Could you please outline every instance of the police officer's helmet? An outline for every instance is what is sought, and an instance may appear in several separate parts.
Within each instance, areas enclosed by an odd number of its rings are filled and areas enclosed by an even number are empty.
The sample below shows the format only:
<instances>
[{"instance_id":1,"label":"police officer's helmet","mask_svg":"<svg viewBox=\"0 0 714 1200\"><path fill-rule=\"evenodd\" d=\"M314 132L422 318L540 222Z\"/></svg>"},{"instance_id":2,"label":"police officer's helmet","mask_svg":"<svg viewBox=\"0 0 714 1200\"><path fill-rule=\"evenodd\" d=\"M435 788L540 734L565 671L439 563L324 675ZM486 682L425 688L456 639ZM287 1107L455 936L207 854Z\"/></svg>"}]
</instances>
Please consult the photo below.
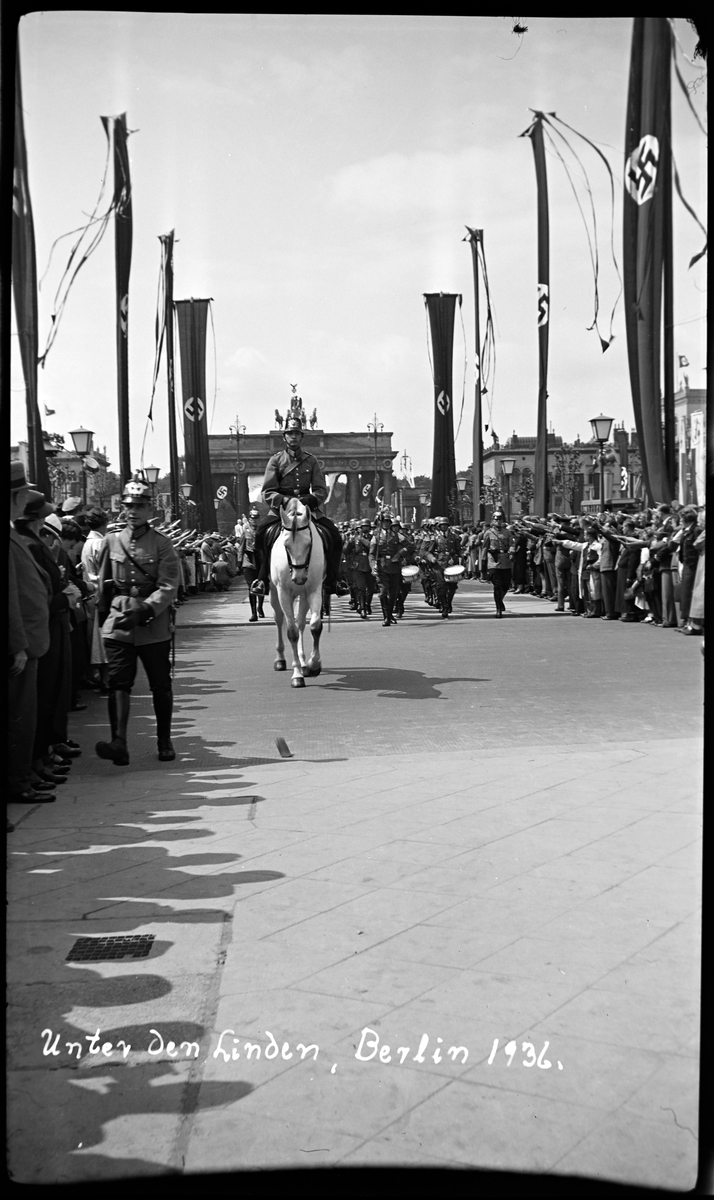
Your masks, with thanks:
<instances>
[{"instance_id":1,"label":"police officer's helmet","mask_svg":"<svg viewBox=\"0 0 714 1200\"><path fill-rule=\"evenodd\" d=\"M304 430L300 417L290 416L286 419L283 436L290 432L298 432L303 435Z\"/></svg>"},{"instance_id":2,"label":"police officer's helmet","mask_svg":"<svg viewBox=\"0 0 714 1200\"><path fill-rule=\"evenodd\" d=\"M152 495L152 490L149 484L140 475L136 474L124 485L122 496L122 502L144 503L151 503Z\"/></svg>"}]
</instances>

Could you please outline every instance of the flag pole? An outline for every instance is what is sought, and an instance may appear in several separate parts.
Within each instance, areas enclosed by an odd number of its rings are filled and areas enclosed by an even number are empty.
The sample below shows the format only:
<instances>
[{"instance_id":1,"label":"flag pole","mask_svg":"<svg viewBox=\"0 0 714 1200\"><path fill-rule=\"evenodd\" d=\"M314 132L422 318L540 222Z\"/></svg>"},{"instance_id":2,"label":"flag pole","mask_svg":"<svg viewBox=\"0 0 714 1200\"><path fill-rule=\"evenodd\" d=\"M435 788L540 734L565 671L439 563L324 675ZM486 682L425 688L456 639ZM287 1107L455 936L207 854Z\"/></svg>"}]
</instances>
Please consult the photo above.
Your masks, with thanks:
<instances>
[{"instance_id":1,"label":"flag pole","mask_svg":"<svg viewBox=\"0 0 714 1200\"><path fill-rule=\"evenodd\" d=\"M474 281L475 358L475 396L472 441L472 473L473 507L474 516L478 510L478 520L485 520L485 506L482 499L483 471L482 402L482 373L481 350L478 260L478 247L480 243L483 249L483 230L473 229L466 227L469 235L467 239L471 247Z\"/></svg>"},{"instance_id":2,"label":"flag pole","mask_svg":"<svg viewBox=\"0 0 714 1200\"><path fill-rule=\"evenodd\" d=\"M168 398L170 485L172 515L180 514L179 491L179 463L177 441L175 398L174 322L173 289L173 260L174 230L160 237L164 249L165 259L165 322L167 357L167 386Z\"/></svg>"}]
</instances>

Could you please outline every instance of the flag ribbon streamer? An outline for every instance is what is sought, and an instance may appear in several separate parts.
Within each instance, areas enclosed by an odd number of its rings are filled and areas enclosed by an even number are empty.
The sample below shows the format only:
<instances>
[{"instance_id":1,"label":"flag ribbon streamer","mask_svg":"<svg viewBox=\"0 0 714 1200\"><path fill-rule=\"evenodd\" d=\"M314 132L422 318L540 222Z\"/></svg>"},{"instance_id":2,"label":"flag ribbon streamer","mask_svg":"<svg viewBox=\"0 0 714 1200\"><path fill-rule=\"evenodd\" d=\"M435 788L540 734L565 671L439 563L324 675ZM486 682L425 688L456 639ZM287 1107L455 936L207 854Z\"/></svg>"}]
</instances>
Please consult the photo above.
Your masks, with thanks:
<instances>
[{"instance_id":1,"label":"flag ribbon streamer","mask_svg":"<svg viewBox=\"0 0 714 1200\"><path fill-rule=\"evenodd\" d=\"M59 236L52 245L47 266L39 284L40 291L43 280L49 271L55 247L64 239L78 233L79 237L73 245L55 294L51 316L51 326L44 352L39 359L39 364L44 368L47 356L54 342L70 291L79 271L101 242L108 227L111 216L116 206L113 198L108 209L100 216L96 215L105 193L112 146L108 140L107 153L99 195L87 224ZM95 226L99 226L88 245L84 245L85 234Z\"/></svg>"},{"instance_id":2,"label":"flag ribbon streamer","mask_svg":"<svg viewBox=\"0 0 714 1200\"><path fill-rule=\"evenodd\" d=\"M594 319L588 330L596 329L604 353L614 339L613 327L616 310L623 293L623 282L615 250L615 182L613 173L607 157L593 141L553 113L543 115L543 120L563 141L581 168L584 177L583 182L589 198L593 229L592 238L574 183L567 165L549 133L548 135L550 143L563 166L574 194L585 227L593 270L594 296ZM599 303L599 256L596 213L593 195L586 169L580 157L573 148L568 140L549 118L568 129L592 148L602 161L608 173L610 183L611 203L611 218L610 249L619 284L619 290L612 308L609 325L609 337L604 339L598 326Z\"/></svg>"}]
</instances>

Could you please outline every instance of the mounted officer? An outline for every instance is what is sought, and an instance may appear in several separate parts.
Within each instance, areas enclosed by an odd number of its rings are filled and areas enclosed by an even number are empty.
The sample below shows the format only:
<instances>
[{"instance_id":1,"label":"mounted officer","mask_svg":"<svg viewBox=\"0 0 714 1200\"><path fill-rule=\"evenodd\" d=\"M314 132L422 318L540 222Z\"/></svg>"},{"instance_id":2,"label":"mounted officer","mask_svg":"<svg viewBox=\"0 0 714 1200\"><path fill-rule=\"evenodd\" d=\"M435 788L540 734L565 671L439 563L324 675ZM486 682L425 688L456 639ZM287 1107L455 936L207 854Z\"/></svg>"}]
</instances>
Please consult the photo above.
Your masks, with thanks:
<instances>
[{"instance_id":1,"label":"mounted officer","mask_svg":"<svg viewBox=\"0 0 714 1200\"><path fill-rule=\"evenodd\" d=\"M327 533L325 590L328 595L335 592L342 554L342 538L336 526L320 509L329 492L324 474L315 456L302 449L303 425L299 417L289 414L283 433L286 449L271 456L266 467L261 496L272 511L260 521L256 530L255 546L259 576L252 585L250 590L257 595L265 595L268 589L270 548L274 539L270 537L270 531L280 525L279 510L288 498L296 496L311 509L313 521Z\"/></svg>"},{"instance_id":2,"label":"mounted officer","mask_svg":"<svg viewBox=\"0 0 714 1200\"><path fill-rule=\"evenodd\" d=\"M175 753L171 740L172 694L170 653L173 624L172 606L177 596L180 574L179 557L171 541L149 525L152 509L151 488L144 480L135 477L125 485L122 498L128 524L120 532L107 532L99 567L97 612L107 659L108 706L112 741L96 743L96 754L118 765L128 765L127 731L131 691L135 680L138 660L142 662L149 681L157 723L158 755L160 761L173 761Z\"/></svg>"}]
</instances>

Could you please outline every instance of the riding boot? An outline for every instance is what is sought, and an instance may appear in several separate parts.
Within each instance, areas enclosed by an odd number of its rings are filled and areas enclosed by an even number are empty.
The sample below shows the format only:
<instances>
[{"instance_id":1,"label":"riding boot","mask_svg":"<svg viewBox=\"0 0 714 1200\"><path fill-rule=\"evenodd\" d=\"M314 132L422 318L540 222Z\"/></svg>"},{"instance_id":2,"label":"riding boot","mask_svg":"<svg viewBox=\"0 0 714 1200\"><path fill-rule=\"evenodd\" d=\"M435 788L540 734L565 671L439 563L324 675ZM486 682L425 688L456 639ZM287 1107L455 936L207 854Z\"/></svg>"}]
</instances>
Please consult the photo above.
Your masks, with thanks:
<instances>
[{"instance_id":1,"label":"riding boot","mask_svg":"<svg viewBox=\"0 0 714 1200\"><path fill-rule=\"evenodd\" d=\"M251 611L251 616L249 619L249 623L255 623L258 621L257 610L257 596L251 592L249 592L249 600Z\"/></svg>"},{"instance_id":2,"label":"riding boot","mask_svg":"<svg viewBox=\"0 0 714 1200\"><path fill-rule=\"evenodd\" d=\"M269 585L269 551L262 551L256 544L255 551L257 577L250 586L250 592L256 595L263 595L267 594Z\"/></svg>"},{"instance_id":3,"label":"riding boot","mask_svg":"<svg viewBox=\"0 0 714 1200\"><path fill-rule=\"evenodd\" d=\"M265 597L261 596L256 597L258 604L257 606L258 610L258 615L261 619L265 617L264 608L264 598Z\"/></svg>"},{"instance_id":4,"label":"riding boot","mask_svg":"<svg viewBox=\"0 0 714 1200\"><path fill-rule=\"evenodd\" d=\"M111 761L116 765L129 765L129 759L126 736L130 707L130 692L111 690L108 701L108 708L112 738L110 742L101 741L96 743L95 750L98 756Z\"/></svg>"},{"instance_id":5,"label":"riding boot","mask_svg":"<svg viewBox=\"0 0 714 1200\"><path fill-rule=\"evenodd\" d=\"M158 757L160 761L172 761L176 757L174 748L171 741L171 726L173 703L173 696L171 688L163 692L153 693L153 702L157 723L157 733Z\"/></svg>"}]
</instances>

